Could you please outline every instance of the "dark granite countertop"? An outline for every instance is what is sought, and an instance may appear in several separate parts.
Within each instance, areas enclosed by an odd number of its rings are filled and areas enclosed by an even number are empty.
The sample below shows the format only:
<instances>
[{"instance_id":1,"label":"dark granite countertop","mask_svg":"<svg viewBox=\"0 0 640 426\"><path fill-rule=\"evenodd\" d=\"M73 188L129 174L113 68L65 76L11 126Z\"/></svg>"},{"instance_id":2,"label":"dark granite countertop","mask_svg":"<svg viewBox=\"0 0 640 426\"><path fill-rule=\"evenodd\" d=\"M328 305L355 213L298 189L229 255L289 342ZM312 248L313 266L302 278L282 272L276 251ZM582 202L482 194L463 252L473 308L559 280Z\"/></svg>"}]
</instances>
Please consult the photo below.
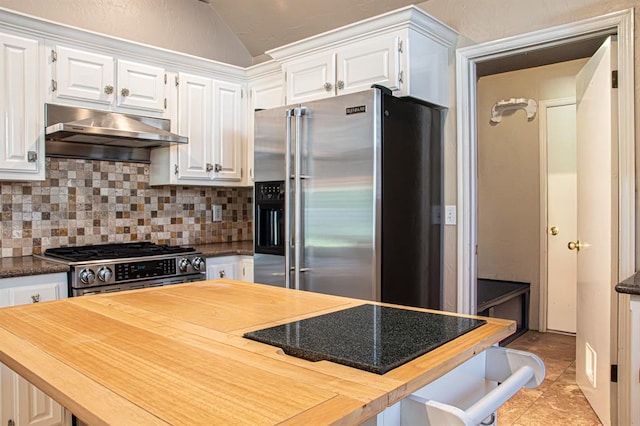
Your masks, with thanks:
<instances>
[{"instance_id":1,"label":"dark granite countertop","mask_svg":"<svg viewBox=\"0 0 640 426\"><path fill-rule=\"evenodd\" d=\"M256 331L246 333L244 337L264 343L282 348L286 354L312 361L327 360L378 374L383 374L444 344L486 323L484 320L424 312L369 304L359 306Z\"/></svg>"},{"instance_id":2,"label":"dark granite countertop","mask_svg":"<svg viewBox=\"0 0 640 426\"><path fill-rule=\"evenodd\" d=\"M0 258L0 279L33 275L38 275L64 272L65 273L69 271L69 266L62 263L52 262L32 256L17 257ZM214 243L192 246L197 250L202 252L205 257L214 257L230 255L253 255L253 241L241 241L237 242Z\"/></svg>"},{"instance_id":3,"label":"dark granite countertop","mask_svg":"<svg viewBox=\"0 0 640 426\"><path fill-rule=\"evenodd\" d=\"M48 261L31 256L0 258L0 278L8 278L35 275L58 273L65 273L69 271L69 266L61 263Z\"/></svg>"},{"instance_id":4,"label":"dark granite countertop","mask_svg":"<svg viewBox=\"0 0 640 426\"><path fill-rule=\"evenodd\" d=\"M253 241L239 241L235 242L214 243L198 245L192 245L195 249L202 252L205 257L216 257L230 255L246 255L250 256L253 255Z\"/></svg>"},{"instance_id":5,"label":"dark granite countertop","mask_svg":"<svg viewBox=\"0 0 640 426\"><path fill-rule=\"evenodd\" d=\"M615 286L615 290L619 293L631 294L636 295L640 295L640 272L636 272L635 274L620 283Z\"/></svg>"}]
</instances>

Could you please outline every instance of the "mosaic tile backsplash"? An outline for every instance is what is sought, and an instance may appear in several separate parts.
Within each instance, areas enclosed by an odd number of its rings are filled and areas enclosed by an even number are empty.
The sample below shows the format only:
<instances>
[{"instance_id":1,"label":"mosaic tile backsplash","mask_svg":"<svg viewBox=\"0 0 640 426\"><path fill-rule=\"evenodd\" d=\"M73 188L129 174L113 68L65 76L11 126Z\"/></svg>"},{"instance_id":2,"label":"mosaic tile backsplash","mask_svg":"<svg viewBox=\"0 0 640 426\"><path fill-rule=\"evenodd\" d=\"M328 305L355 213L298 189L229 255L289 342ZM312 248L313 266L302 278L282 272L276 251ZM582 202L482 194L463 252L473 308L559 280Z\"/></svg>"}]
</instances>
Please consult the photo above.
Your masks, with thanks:
<instances>
[{"instance_id":1,"label":"mosaic tile backsplash","mask_svg":"<svg viewBox=\"0 0 640 426\"><path fill-rule=\"evenodd\" d=\"M234 188L182 186L170 186L150 187L149 182L149 168L147 164L51 158L46 158L47 178L42 182L0 182L0 192L2 205L1 238L1 257L10 257L40 254L49 247L72 246L118 242L149 241L161 244L186 245L252 240L252 188ZM223 222L212 222L212 204L222 204Z\"/></svg>"}]
</instances>

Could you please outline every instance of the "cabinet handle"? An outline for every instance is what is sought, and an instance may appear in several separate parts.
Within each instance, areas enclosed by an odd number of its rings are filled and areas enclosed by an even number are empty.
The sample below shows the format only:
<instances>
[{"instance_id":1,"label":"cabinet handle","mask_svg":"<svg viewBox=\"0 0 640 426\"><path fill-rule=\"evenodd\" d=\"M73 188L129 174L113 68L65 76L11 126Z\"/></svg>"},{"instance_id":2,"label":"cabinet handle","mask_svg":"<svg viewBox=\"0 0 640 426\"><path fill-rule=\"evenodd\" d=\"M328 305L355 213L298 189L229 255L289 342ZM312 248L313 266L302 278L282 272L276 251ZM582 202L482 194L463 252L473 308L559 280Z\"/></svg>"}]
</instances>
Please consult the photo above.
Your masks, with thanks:
<instances>
[{"instance_id":1,"label":"cabinet handle","mask_svg":"<svg viewBox=\"0 0 640 426\"><path fill-rule=\"evenodd\" d=\"M219 273L220 278L225 278L226 274L225 270L220 270Z\"/></svg>"},{"instance_id":2,"label":"cabinet handle","mask_svg":"<svg viewBox=\"0 0 640 426\"><path fill-rule=\"evenodd\" d=\"M115 88L111 85L106 85L104 88L104 93L108 95L111 95L113 93L114 89Z\"/></svg>"},{"instance_id":3,"label":"cabinet handle","mask_svg":"<svg viewBox=\"0 0 640 426\"><path fill-rule=\"evenodd\" d=\"M122 88L124 89L121 89L121 95L124 97L126 97L130 95L130 90L126 88Z\"/></svg>"},{"instance_id":4,"label":"cabinet handle","mask_svg":"<svg viewBox=\"0 0 640 426\"><path fill-rule=\"evenodd\" d=\"M214 168L212 164L211 163L207 163L206 166L206 170L207 172L211 172L213 169Z\"/></svg>"},{"instance_id":5,"label":"cabinet handle","mask_svg":"<svg viewBox=\"0 0 640 426\"><path fill-rule=\"evenodd\" d=\"M333 87L331 83L327 82L323 85L324 90L327 91L331 91Z\"/></svg>"},{"instance_id":6,"label":"cabinet handle","mask_svg":"<svg viewBox=\"0 0 640 426\"><path fill-rule=\"evenodd\" d=\"M216 163L214 169L215 172L218 173L222 171L222 169L223 169L221 164Z\"/></svg>"},{"instance_id":7,"label":"cabinet handle","mask_svg":"<svg viewBox=\"0 0 640 426\"><path fill-rule=\"evenodd\" d=\"M343 90L345 85L343 80L338 80L336 85L338 90Z\"/></svg>"},{"instance_id":8,"label":"cabinet handle","mask_svg":"<svg viewBox=\"0 0 640 426\"><path fill-rule=\"evenodd\" d=\"M38 303L40 300L40 294L38 294L30 296L32 300L32 303Z\"/></svg>"}]
</instances>

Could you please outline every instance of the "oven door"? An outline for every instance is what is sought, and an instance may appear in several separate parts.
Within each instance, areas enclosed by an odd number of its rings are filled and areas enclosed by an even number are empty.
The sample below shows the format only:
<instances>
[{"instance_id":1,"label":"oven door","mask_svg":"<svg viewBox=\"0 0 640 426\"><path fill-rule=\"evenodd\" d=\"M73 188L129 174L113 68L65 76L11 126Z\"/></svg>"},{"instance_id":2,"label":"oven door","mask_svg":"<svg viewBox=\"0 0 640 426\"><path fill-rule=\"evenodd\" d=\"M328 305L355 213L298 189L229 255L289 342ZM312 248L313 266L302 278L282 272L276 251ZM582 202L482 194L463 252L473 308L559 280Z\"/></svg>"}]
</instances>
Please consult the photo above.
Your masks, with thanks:
<instances>
[{"instance_id":1,"label":"oven door","mask_svg":"<svg viewBox=\"0 0 640 426\"><path fill-rule=\"evenodd\" d=\"M71 288L70 297L74 297L86 295L124 291L145 288L169 285L206 280L206 273L197 273L199 274L185 275L167 278L146 280L130 282L112 285L100 286L84 288Z\"/></svg>"}]
</instances>

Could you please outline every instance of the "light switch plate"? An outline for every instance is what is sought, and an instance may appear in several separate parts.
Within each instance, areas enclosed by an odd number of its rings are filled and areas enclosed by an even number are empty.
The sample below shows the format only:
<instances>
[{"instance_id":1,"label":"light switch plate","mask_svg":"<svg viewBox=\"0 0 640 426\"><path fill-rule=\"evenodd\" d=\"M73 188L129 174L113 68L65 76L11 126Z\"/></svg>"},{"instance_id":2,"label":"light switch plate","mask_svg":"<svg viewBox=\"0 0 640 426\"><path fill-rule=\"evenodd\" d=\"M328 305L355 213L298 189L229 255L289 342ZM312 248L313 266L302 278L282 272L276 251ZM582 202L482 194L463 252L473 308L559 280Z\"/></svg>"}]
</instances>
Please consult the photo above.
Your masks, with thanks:
<instances>
[{"instance_id":1,"label":"light switch plate","mask_svg":"<svg viewBox=\"0 0 640 426\"><path fill-rule=\"evenodd\" d=\"M447 205L445 208L445 225L456 225L457 219L456 205Z\"/></svg>"},{"instance_id":2,"label":"light switch plate","mask_svg":"<svg viewBox=\"0 0 640 426\"><path fill-rule=\"evenodd\" d=\"M212 217L213 222L221 222L222 220L222 205L216 204L215 203L212 207L213 212Z\"/></svg>"}]
</instances>

